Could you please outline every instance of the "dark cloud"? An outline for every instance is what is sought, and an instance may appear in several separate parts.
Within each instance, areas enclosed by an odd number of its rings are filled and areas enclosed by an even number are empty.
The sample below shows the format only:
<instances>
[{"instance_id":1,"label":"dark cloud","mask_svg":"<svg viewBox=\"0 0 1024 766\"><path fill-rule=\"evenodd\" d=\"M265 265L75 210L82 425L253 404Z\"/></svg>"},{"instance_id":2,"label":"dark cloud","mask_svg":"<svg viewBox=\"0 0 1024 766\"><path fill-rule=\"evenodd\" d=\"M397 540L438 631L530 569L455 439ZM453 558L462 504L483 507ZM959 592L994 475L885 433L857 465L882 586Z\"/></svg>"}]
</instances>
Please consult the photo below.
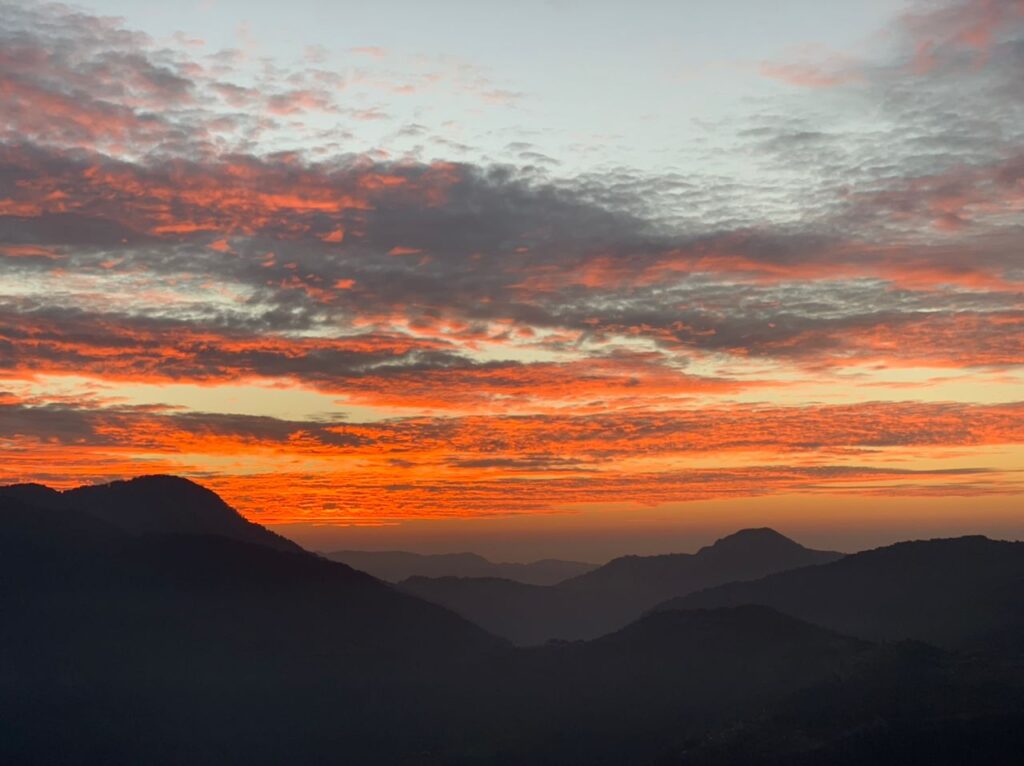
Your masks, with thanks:
<instances>
[{"instance_id":1,"label":"dark cloud","mask_svg":"<svg viewBox=\"0 0 1024 766\"><path fill-rule=\"evenodd\" d=\"M792 113L738 131L756 157L778 156L792 168L815 169L819 199L801 222L723 229L713 213L681 217L675 208L703 209L711 192L699 177L640 177L625 171L557 180L530 169L462 164L387 163L343 155L317 163L297 154L210 153L208 95L247 105L262 97L253 90L198 74L191 62L112 22L59 10L12 9L3 28L11 51L0 60L0 73L25 108L8 112L10 134L0 157L0 240L7 246L57 248L62 259L50 268L98 275L149 272L159 279L223 281L245 293L241 305L214 309L253 329L285 333L397 320L427 330L441 322L506 322L603 341L620 337L649 339L665 348L760 356L861 358L849 339L863 329L955 324L964 312L993 311L988 328L1020 308L1021 269L1013 213L1020 183L1018 99L1007 98L1021 52L1021 24L1002 5L986 6L985 25L951 5L907 18L905 51L928 41L928 66L899 54L889 64L842 63L861 72L851 100L875 99L885 116L873 134L815 128L815 120ZM91 122L51 101L59 96L116 124L109 138L138 140L148 154L118 158L102 152L103 121ZM323 90L295 87L265 96L277 111L332 108ZM0 267L9 277L46 268L40 260L0 258ZM991 364L1013 362L1018 348L1011 342L1005 354L987 354ZM974 125L979 114L1000 127L998 139ZM950 94L971 86L967 101ZM984 290L986 307L971 294ZM530 144L513 147L532 156Z\"/></svg>"},{"instance_id":2,"label":"dark cloud","mask_svg":"<svg viewBox=\"0 0 1024 766\"><path fill-rule=\"evenodd\" d=\"M845 240L814 229L778 232L750 230L700 236L666 235L652 221L592 200L590 193L542 183L507 168L480 169L465 165L423 166L373 164L349 159L313 166L289 157L235 157L215 163L178 162L153 166L9 146L0 173L10 207L35 214L0 217L0 232L7 244L73 247L63 268L109 272L111 255L120 258L112 274L142 270L167 276L206 277L242 286L248 295L238 314L258 315L266 331L308 330L325 323L349 323L368 315L386 323L401 315L411 325L428 327L444 317L467 321L502 321L585 333L591 339L617 334L710 351L792 355L781 341L812 334L816 343L803 346L808 354L822 348L837 331L888 321L894 328L921 320L920 311L1010 310L1019 304L1012 238L963 238L953 243L883 244ZM1000 167L999 184L1013 184L1013 166ZM11 259L1 266L16 273L24 265ZM51 202L51 190L60 188L58 202ZM937 293L943 286L966 289ZM895 188L885 197L891 207Z\"/></svg>"}]
</instances>

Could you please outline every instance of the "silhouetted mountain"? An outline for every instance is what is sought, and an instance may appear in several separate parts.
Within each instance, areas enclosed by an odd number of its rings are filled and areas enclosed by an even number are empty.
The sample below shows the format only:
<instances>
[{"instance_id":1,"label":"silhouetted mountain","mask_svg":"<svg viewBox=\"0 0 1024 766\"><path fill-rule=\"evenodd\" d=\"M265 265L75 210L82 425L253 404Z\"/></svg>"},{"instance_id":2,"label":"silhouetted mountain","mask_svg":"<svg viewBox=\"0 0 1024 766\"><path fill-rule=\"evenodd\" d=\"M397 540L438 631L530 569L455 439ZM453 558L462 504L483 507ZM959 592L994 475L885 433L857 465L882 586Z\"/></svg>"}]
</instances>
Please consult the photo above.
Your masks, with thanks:
<instances>
[{"instance_id":1,"label":"silhouetted mountain","mask_svg":"<svg viewBox=\"0 0 1024 766\"><path fill-rule=\"evenodd\" d=\"M977 536L902 543L856 554L828 564L778 573L756 581L727 584L666 602L659 609L705 608L759 603L840 632L876 640L916 639L947 647L1016 646L1024 651L1024 543L996 541Z\"/></svg>"},{"instance_id":2,"label":"silhouetted mountain","mask_svg":"<svg viewBox=\"0 0 1024 766\"><path fill-rule=\"evenodd\" d=\"M469 658L502 649L503 643L450 612L400 592L366 574L306 552L232 540L220 535L132 534L82 510L77 494L72 507L33 508L11 495L28 496L21 490L0 497L0 599L4 614L0 634L0 763L177 763L226 762L279 762L313 756L306 739L312 727L319 756L342 747L363 763L430 744L438 737L434 714L422 690L440 688ZM377 721L408 727L408 739L396 745ZM192 504L192 512L223 514L223 503ZM117 495L117 519L130 514L123 494Z\"/></svg>"},{"instance_id":3,"label":"silhouetted mountain","mask_svg":"<svg viewBox=\"0 0 1024 766\"><path fill-rule=\"evenodd\" d=\"M35 566L41 557L56 555L73 556L90 547L118 539L123 536L123 532L89 514L55 505L48 507L39 507L27 504L18 497L44 497L32 489L20 490L31 485L20 485L18 492L7 495L0 492L0 552L5 558L3 564L10 571L16 571L18 566Z\"/></svg>"},{"instance_id":4,"label":"silhouetted mountain","mask_svg":"<svg viewBox=\"0 0 1024 766\"><path fill-rule=\"evenodd\" d=\"M808 549L770 529L749 529L727 536L693 554L621 557L585 574L548 587L529 586L498 579L451 578L411 578L400 583L403 589L456 611L495 634L525 645L541 643L547 640L593 638L622 627L663 600L717 584L760 577L768 573L835 560L843 554Z\"/></svg>"},{"instance_id":5,"label":"silhouetted mountain","mask_svg":"<svg viewBox=\"0 0 1024 766\"><path fill-rule=\"evenodd\" d=\"M366 551L342 550L323 554L329 559L345 563L387 581L396 583L411 577L481 577L500 578L535 585L551 585L595 569L598 565L581 562L547 559L526 563L496 563L474 553L424 554L400 551Z\"/></svg>"},{"instance_id":6,"label":"silhouetted mountain","mask_svg":"<svg viewBox=\"0 0 1024 766\"><path fill-rule=\"evenodd\" d=\"M215 535L292 552L302 550L298 545L244 518L213 492L189 480L177 477L156 475L92 486L84 486L61 492L36 484L23 484L0 487L0 496L19 500L24 503L41 508L83 511L131 534L186 534Z\"/></svg>"},{"instance_id":7,"label":"silhouetted mountain","mask_svg":"<svg viewBox=\"0 0 1024 766\"><path fill-rule=\"evenodd\" d=\"M458 765L579 764L887 764L1018 763L1024 714L1023 665L1010 656L958 655L919 644L875 645L761 606L658 611L600 639L515 649L454 615L346 566L300 550L288 551L218 535L137 534L35 487L0 494L0 764L210 764L345 763ZM1015 575L1018 551L977 539L917 556L976 567L975 578L1003 594ZM729 538L697 555L727 561L764 553L757 540L792 549L769 534ZM897 588L940 601L951 576L933 577L926 567ZM881 589L911 558L901 559L860 584ZM848 598L848 579L824 577L822 592ZM793 571L827 573L844 561ZM498 580L498 588L537 588ZM958 595L948 608L964 608ZM987 601L992 609L1012 600Z\"/></svg>"}]
</instances>

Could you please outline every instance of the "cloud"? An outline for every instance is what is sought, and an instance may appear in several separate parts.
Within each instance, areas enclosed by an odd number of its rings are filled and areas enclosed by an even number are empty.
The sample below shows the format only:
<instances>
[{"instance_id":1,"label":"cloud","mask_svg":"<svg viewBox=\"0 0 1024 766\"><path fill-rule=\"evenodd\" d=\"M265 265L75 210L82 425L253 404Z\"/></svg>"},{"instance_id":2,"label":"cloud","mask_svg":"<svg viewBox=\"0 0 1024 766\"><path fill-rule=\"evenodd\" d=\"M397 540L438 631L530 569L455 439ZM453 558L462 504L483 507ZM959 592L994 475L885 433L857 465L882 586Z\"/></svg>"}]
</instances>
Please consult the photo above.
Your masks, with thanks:
<instances>
[{"instance_id":1,"label":"cloud","mask_svg":"<svg viewBox=\"0 0 1024 766\"><path fill-rule=\"evenodd\" d=\"M913 468L911 457L953 447L959 450L1022 442L1022 403L991 406L912 403L877 403L840 407L713 407L685 412L593 415L414 418L362 424L280 420L266 417L165 412L153 409L21 402L10 397L0 404L8 476L37 472L56 456L68 455L74 471L60 478L64 483L128 474L144 462L207 478L245 509L272 521L379 521L389 519L553 511L579 504L613 502L655 504L680 500L754 496L777 491L911 495L1017 493L1021 488L1019 476L978 467ZM287 483L299 488L297 509L281 516L266 511ZM718 455L720 468L679 468L680 457ZM227 454L242 476L211 472L207 459ZM870 466L862 462L880 451L909 465ZM323 510L322 495L330 495L332 508L347 508L348 514ZM774 464L762 462L766 455L776 455Z\"/></svg>"},{"instance_id":2,"label":"cloud","mask_svg":"<svg viewBox=\"0 0 1024 766\"><path fill-rule=\"evenodd\" d=\"M268 321L283 310L290 318L288 328L333 317L354 321L456 326L492 322L575 331L590 338L643 337L669 347L737 354L793 356L794 348L842 359L849 349L834 333L859 326L947 325L967 310L978 316L976 326L1009 327L1000 317L1015 308L1022 278L1011 240L986 235L975 242L883 244L845 240L814 231L778 232L751 230L709 235L671 236L634 213L589 201L589 192L545 185L509 171L448 164L422 165L383 164L354 160L311 165L288 155L264 158L237 156L217 162L176 161L153 166L11 145L1 155L9 194L0 204L0 230L13 247L77 247L74 267L95 268L117 253L127 268L169 275L197 274L243 286L265 305ZM859 207L898 206L898 189L858 198ZM993 169L986 184L1013 187L1013 164ZM198 256L195 244L236 258ZM1014 343L1000 363L1013 363ZM948 286L970 292L937 293ZM987 290L983 305L974 293ZM818 294L806 300L809 284Z\"/></svg>"},{"instance_id":3,"label":"cloud","mask_svg":"<svg viewBox=\"0 0 1024 766\"><path fill-rule=\"evenodd\" d=\"M912 42L914 51L913 68L916 74L928 74L941 64L962 63L967 52L967 62L972 66L984 65L993 48L1009 39L1024 25L1024 5L1018 0L962 0L927 5L906 14L903 19L904 30Z\"/></svg>"},{"instance_id":4,"label":"cloud","mask_svg":"<svg viewBox=\"0 0 1024 766\"><path fill-rule=\"evenodd\" d=\"M835 88L861 82L864 78L861 68L863 64L846 55L812 46L805 46L801 49L790 53L791 61L762 61L758 71L764 77L794 86L808 88Z\"/></svg>"},{"instance_id":5,"label":"cloud","mask_svg":"<svg viewBox=\"0 0 1024 766\"><path fill-rule=\"evenodd\" d=\"M267 108L270 113L279 116L297 114L310 111L332 112L339 110L334 103L332 95L322 90L297 89L272 95L267 100Z\"/></svg>"},{"instance_id":6,"label":"cloud","mask_svg":"<svg viewBox=\"0 0 1024 766\"><path fill-rule=\"evenodd\" d=\"M56 6L0 5L0 299L0 373L10 391L0 401L7 478L41 477L66 460L68 480L174 469L208 477L249 510L303 489L298 508L312 519L381 518L441 514L537 512L628 497L642 503L780 492L1016 492L1018 479L986 465L987 449L1022 444L1020 404L872 402L878 371L905 373L913 385L947 369L981 381L980 371L1010 373L1024 366L1024 268L1020 256L1024 169L1024 17L1019 3L972 0L928 5L899 19L887 52L853 57L809 49L761 67L766 76L828 92L779 91L730 127L734 165L772 180L765 186L701 174L645 174L619 168L559 177L532 143L510 142L523 166L413 159L347 151L344 124L389 118L389 105L348 96L357 87L404 99L409 90L446 86L473 99L512 105L522 97L464 61L431 59L400 78L369 66L333 72L320 49L292 68L233 50L203 56L197 46L162 47L120 23ZM371 407L375 419L364 423L247 417L56 395L51 378L105 387L258 384L329 395L346 408ZM404 120L404 137L427 141L431 130ZM939 453L956 447L979 457L971 466ZM392 62L394 53L363 48L355 56Z\"/></svg>"},{"instance_id":7,"label":"cloud","mask_svg":"<svg viewBox=\"0 0 1024 766\"><path fill-rule=\"evenodd\" d=\"M735 392L758 385L757 381L736 381L686 373L670 365L658 354L624 354L562 362L475 361L459 352L454 344L423 335L371 332L337 338L285 337L188 322L58 310L17 311L0 309L0 374L25 376L46 375L89 375L111 381L142 383L187 382L224 385L247 381L281 381L341 396L350 402L381 407L451 410L572 407L576 409L605 408L612 402L644 403L701 394Z\"/></svg>"},{"instance_id":8,"label":"cloud","mask_svg":"<svg viewBox=\"0 0 1024 766\"><path fill-rule=\"evenodd\" d=\"M362 47L357 47L350 49L353 54L364 56L368 56L372 58L381 59L387 57L387 51L383 48L375 46L366 46Z\"/></svg>"}]
</instances>

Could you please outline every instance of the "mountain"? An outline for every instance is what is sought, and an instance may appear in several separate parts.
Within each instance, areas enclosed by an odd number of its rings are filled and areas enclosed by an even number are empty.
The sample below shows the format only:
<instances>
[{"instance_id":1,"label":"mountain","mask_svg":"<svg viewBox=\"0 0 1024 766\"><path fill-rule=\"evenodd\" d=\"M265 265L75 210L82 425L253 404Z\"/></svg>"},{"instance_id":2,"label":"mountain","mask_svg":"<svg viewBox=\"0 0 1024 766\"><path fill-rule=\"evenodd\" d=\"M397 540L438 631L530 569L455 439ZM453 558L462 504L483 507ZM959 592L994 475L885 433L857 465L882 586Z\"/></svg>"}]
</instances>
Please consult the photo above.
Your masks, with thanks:
<instances>
[{"instance_id":1,"label":"mountain","mask_svg":"<svg viewBox=\"0 0 1024 766\"><path fill-rule=\"evenodd\" d=\"M850 674L858 664L869 661L874 647L867 642L850 639L761 607L651 614L615 633L587 642L556 642L503 655L498 662L481 663L474 673L475 689L500 689L500 694L478 694L467 728L480 739L473 746L479 763L526 764L603 764L680 762L676 754L737 718L756 715L765 705L840 674Z\"/></svg>"},{"instance_id":2,"label":"mountain","mask_svg":"<svg viewBox=\"0 0 1024 766\"><path fill-rule=\"evenodd\" d=\"M100 485L79 487L61 492L36 484L23 484L0 487L0 497L18 500L27 505L54 510L59 509L84 512L130 534L183 534L216 535L237 541L258 544L284 551L297 552L302 550L297 544L244 518L212 491L186 479L172 476L154 475Z\"/></svg>"},{"instance_id":3,"label":"mountain","mask_svg":"<svg viewBox=\"0 0 1024 766\"><path fill-rule=\"evenodd\" d=\"M465 724L480 740L471 742L476 763L617 765L622 764L743 764L827 766L834 764L981 763L1018 764L1024 719L1024 673L1020 667L977 657L964 657L918 643L877 644L842 635L761 606L744 607L652 613L612 634L587 642L557 642L510 653L474 669L474 715ZM481 693L481 689L501 689L500 695Z\"/></svg>"},{"instance_id":4,"label":"mountain","mask_svg":"<svg viewBox=\"0 0 1024 766\"><path fill-rule=\"evenodd\" d=\"M916 643L877 644L759 605L656 611L598 639L516 649L455 615L343 564L299 550L287 550L219 535L130 531L37 487L0 493L0 764L187 764L368 763L399 766L606 764L770 765L1019 763L1024 727L1024 662L1003 652L962 654ZM976 579L1002 595L988 605L1005 609L1019 550L972 539L914 556L945 560L953 573L974 566ZM888 582L940 604L953 577L915 566L903 555L860 584L883 589ZM711 547L704 557L761 556L758 540L775 538L758 532ZM850 580L825 576L821 588L841 599ZM912 589L891 578L903 567L911 570ZM847 559L792 572L827 573ZM947 604L951 610L967 609L959 594ZM500 587L539 588L499 580Z\"/></svg>"},{"instance_id":5,"label":"mountain","mask_svg":"<svg viewBox=\"0 0 1024 766\"><path fill-rule=\"evenodd\" d=\"M547 559L526 563L496 563L474 553L423 554L401 551L369 551L342 550L322 554L327 558L347 564L384 580L396 583L411 577L481 577L505 579L533 585L551 585L595 569L598 565L581 562Z\"/></svg>"},{"instance_id":6,"label":"mountain","mask_svg":"<svg viewBox=\"0 0 1024 766\"><path fill-rule=\"evenodd\" d=\"M810 550L770 528L739 530L692 554L675 554L651 556L627 556L616 559L601 567L564 583L565 590L576 593L599 592L623 602L639 599L656 603L667 593L678 595L724 581L752 579L771 572L833 561L843 556L838 552Z\"/></svg>"},{"instance_id":7,"label":"mountain","mask_svg":"<svg viewBox=\"0 0 1024 766\"><path fill-rule=\"evenodd\" d=\"M590 639L622 627L665 599L726 582L757 578L773 572L837 560L842 553L810 550L770 529L749 529L727 536L693 554L621 557L584 574L547 587L529 585L491 578L409 578L400 584L404 590L447 607L496 634L522 645L538 644L553 639Z\"/></svg>"},{"instance_id":8,"label":"mountain","mask_svg":"<svg viewBox=\"0 0 1024 766\"><path fill-rule=\"evenodd\" d=\"M961 766L965 764L1015 764L1024 750L1024 677L1020 663L1006 664L985 657L950 654L916 641L883 644L862 655L851 669L778 698L753 715L746 715L691 740L673 760L693 766L842 766L927 764L931 766Z\"/></svg>"},{"instance_id":9,"label":"mountain","mask_svg":"<svg viewBox=\"0 0 1024 766\"><path fill-rule=\"evenodd\" d=\"M398 583L401 590L450 609L495 635L522 646L541 644L552 639L568 640L600 635L603 631L588 630L603 616L598 605L574 597L557 586L536 586L499 578L413 577Z\"/></svg>"},{"instance_id":10,"label":"mountain","mask_svg":"<svg viewBox=\"0 0 1024 766\"><path fill-rule=\"evenodd\" d=\"M941 646L969 648L1002 646L1024 650L1024 543L997 541L978 536L905 542L852 555L823 565L774 574L755 581L730 583L667 601L658 609L687 609L759 604L841 632L874 640L918 639Z\"/></svg>"},{"instance_id":11,"label":"mountain","mask_svg":"<svg viewBox=\"0 0 1024 766\"><path fill-rule=\"evenodd\" d=\"M443 705L442 690L473 658L504 650L505 644L448 611L405 594L367 574L295 548L250 542L218 534L136 533L143 518L150 530L161 517L193 528L228 529L223 504L176 482L146 480L85 495L20 488L0 495L0 599L5 617L0 624L0 763L278 763L294 758L307 764L342 750L360 762L390 762L441 742L434 706ZM173 500L132 511L128 499L150 500L155 486L193 500L178 514ZM405 731L400 743L379 723L385 721ZM49 500L48 507L31 506L26 499ZM131 531L108 521L128 519ZM102 508L103 519L81 508Z\"/></svg>"}]
</instances>

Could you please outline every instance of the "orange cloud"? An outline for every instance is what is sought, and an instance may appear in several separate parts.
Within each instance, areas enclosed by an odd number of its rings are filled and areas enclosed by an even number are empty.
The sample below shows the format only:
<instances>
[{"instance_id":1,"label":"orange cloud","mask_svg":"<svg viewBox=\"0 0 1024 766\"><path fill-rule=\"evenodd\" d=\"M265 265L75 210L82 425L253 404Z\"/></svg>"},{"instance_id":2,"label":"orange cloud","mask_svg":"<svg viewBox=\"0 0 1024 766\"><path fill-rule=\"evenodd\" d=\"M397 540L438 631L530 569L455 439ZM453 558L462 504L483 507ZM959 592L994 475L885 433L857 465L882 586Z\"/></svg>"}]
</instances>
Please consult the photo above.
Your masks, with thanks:
<instances>
[{"instance_id":1,"label":"orange cloud","mask_svg":"<svg viewBox=\"0 0 1024 766\"><path fill-rule=\"evenodd\" d=\"M841 406L731 406L593 415L479 416L460 418L411 418L359 424L282 421L263 417L168 412L153 408L85 407L19 401L9 396L0 402L6 427L0 443L5 455L0 481L37 477L69 484L156 470L199 476L256 518L272 522L379 523L397 519L555 512L581 504L632 503L655 505L686 500L755 496L778 493L936 496L940 495L1019 494L1024 488L1019 472L984 467L985 449L1001 446L1018 450L1024 443L1024 403L981 405L870 402ZM974 454L981 465L965 468L962 460Z\"/></svg>"},{"instance_id":2,"label":"orange cloud","mask_svg":"<svg viewBox=\"0 0 1024 766\"><path fill-rule=\"evenodd\" d=\"M47 163L46 157L7 144L0 147L0 160L20 177L9 198L0 199L0 214L39 217L45 215L84 215L120 223L133 232L175 238L210 232L225 236L263 233L281 238L312 237L317 240L340 245L348 227L346 217L357 223L361 215L387 200L429 207L443 203L449 188L459 180L459 169L450 165L396 167L391 175L355 164L338 166L300 166L245 157L211 163L167 162L158 168L113 162L98 154L83 162L82 155L58 155L57 163Z\"/></svg>"},{"instance_id":3,"label":"orange cloud","mask_svg":"<svg viewBox=\"0 0 1024 766\"><path fill-rule=\"evenodd\" d=\"M0 256L15 258L35 258L56 259L60 257L52 248L43 247L31 245L0 245Z\"/></svg>"},{"instance_id":4,"label":"orange cloud","mask_svg":"<svg viewBox=\"0 0 1024 766\"><path fill-rule=\"evenodd\" d=\"M343 396L348 402L387 408L441 410L506 410L522 407L541 409L570 407L580 410L670 401L674 398L735 393L764 383L687 374L665 363L659 354L627 354L559 362L477 362L455 355L451 342L427 335L372 332L335 338L306 338L205 330L180 322L142 323L123 317L75 315L68 323L58 317L0 314L0 342L13 351L6 366L9 374L89 374L112 382L184 382L222 384L245 380L282 380ZM332 301L334 293L295 278L286 286L312 293L322 301ZM352 290L356 285L352 279L332 285L335 290Z\"/></svg>"},{"instance_id":5,"label":"orange cloud","mask_svg":"<svg viewBox=\"0 0 1024 766\"><path fill-rule=\"evenodd\" d=\"M934 129L947 112L929 112L948 74L975 77L979 105L1015 99L1008 45L1024 17L1020 0L963 0L903 19L910 41L894 64L871 66L814 48L759 67L763 76L808 89L864 83L857 96L890 95L911 67L928 79L905 126L900 108L890 114L914 144L936 154L879 168L878 137L811 129L792 143L766 119L758 147L803 146L808 179L833 189L798 221L772 220L774 193L752 192L744 228L713 189L694 193L694 225L675 222L678 179L619 171L553 180L528 168L380 161L385 152L344 156L343 133L302 132L305 114L323 111L347 120L383 120L382 109L338 105L335 94L358 81L400 94L446 81L461 93L503 105L519 99L464 62L400 83L312 68L280 74L268 63L259 89L236 85L238 51L191 60L181 50L156 52L145 37L53 6L23 11L0 47L0 232L4 292L0 311L0 424L0 477L64 483L158 471L203 477L248 512L278 521L381 523L397 519L555 512L591 503L647 503L793 492L913 495L1022 493L1020 475L1007 468L1024 445L1022 405L863 401L838 407L818 403L861 399L879 369L909 368L907 392L943 367L987 383L974 367L1007 374L1024 364L1024 315L1017 225L1024 206L1024 161L1011 129L996 148L957 123L948 135ZM345 412L367 407L379 421L290 420L127 403L173 383L223 387L252 383L321 393ZM836 147L846 136L853 173L830 171L815 153ZM977 110L1002 127L1008 109ZM409 126L407 135L433 140L426 126ZM283 130L297 151L277 151ZM738 404L756 394L777 404ZM379 58L386 52L368 47L351 52ZM309 63L321 63L327 52L312 49ZM519 157L540 156L521 143Z\"/></svg>"}]
</instances>

